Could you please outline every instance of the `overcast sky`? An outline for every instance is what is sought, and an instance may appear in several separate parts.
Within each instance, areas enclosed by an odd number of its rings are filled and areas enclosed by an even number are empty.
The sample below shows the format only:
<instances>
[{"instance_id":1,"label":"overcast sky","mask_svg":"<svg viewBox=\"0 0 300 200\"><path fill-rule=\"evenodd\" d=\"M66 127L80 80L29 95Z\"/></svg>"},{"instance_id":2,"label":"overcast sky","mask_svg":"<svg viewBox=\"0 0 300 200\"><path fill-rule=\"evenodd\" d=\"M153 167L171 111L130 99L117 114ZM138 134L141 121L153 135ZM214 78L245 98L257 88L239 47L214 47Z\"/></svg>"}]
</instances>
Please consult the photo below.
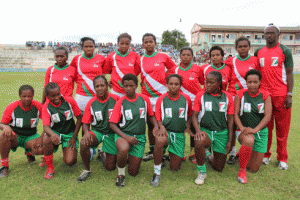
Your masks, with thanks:
<instances>
[{"instance_id":1,"label":"overcast sky","mask_svg":"<svg viewBox=\"0 0 300 200\"><path fill-rule=\"evenodd\" d=\"M142 35L147 32L154 33L157 37L161 37L163 31L168 30L178 29L184 33L188 41L191 42L190 32L194 23L202 24L223 25L240 25L265 26L269 23L272 22L279 26L299 26L300 19L299 14L300 8L297 0L287 0L283 1L269 0L250 0L246 1L238 0L209 0L205 1L201 0L185 0L180 1L158 0L145 1L139 0L108 0L104 1L100 0L95 1L59 0L44 1L28 0L11 0L1 2L0 15L1 22L0 29L0 44L23 44L27 41L31 40L36 41L77 41L84 36L91 36L98 42L111 42L116 43L116 39L119 33L126 32L132 35L133 43L141 43ZM181 17L182 22L179 22Z\"/></svg>"}]
</instances>

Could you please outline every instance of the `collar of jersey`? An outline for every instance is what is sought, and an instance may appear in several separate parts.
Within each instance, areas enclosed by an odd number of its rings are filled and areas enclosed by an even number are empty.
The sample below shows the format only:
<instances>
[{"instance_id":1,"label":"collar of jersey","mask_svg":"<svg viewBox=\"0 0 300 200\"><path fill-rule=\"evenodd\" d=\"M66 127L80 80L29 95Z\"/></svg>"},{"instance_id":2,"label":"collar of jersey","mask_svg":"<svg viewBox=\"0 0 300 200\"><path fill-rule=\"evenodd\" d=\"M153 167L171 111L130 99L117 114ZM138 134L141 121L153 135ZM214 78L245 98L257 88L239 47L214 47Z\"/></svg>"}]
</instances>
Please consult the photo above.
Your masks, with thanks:
<instances>
[{"instance_id":1,"label":"collar of jersey","mask_svg":"<svg viewBox=\"0 0 300 200\"><path fill-rule=\"evenodd\" d=\"M21 100L20 100L19 104L22 110L27 111L31 110L33 106L33 102L31 103L31 107L29 109L25 109L22 105Z\"/></svg>"},{"instance_id":2,"label":"collar of jersey","mask_svg":"<svg viewBox=\"0 0 300 200\"><path fill-rule=\"evenodd\" d=\"M212 95L213 96L217 96L221 94L219 93L215 94L211 93L206 93Z\"/></svg>"},{"instance_id":3,"label":"collar of jersey","mask_svg":"<svg viewBox=\"0 0 300 200\"><path fill-rule=\"evenodd\" d=\"M226 65L224 64L219 68L215 67L212 62L211 64L212 68L216 70L223 70L221 69L225 68Z\"/></svg>"},{"instance_id":4,"label":"collar of jersey","mask_svg":"<svg viewBox=\"0 0 300 200\"><path fill-rule=\"evenodd\" d=\"M251 57L250 53L245 59L243 59L238 55L237 54L237 58L242 61L246 61Z\"/></svg>"},{"instance_id":5,"label":"collar of jersey","mask_svg":"<svg viewBox=\"0 0 300 200\"><path fill-rule=\"evenodd\" d=\"M145 53L144 54L145 57L154 57L157 53L157 51L156 51L151 55L150 56Z\"/></svg>"},{"instance_id":6,"label":"collar of jersey","mask_svg":"<svg viewBox=\"0 0 300 200\"><path fill-rule=\"evenodd\" d=\"M60 107L62 103L62 100L59 101L61 102L57 105L53 104L49 99L50 104L54 106L55 107Z\"/></svg>"},{"instance_id":7,"label":"collar of jersey","mask_svg":"<svg viewBox=\"0 0 300 200\"><path fill-rule=\"evenodd\" d=\"M254 95L249 92L249 90L247 90L248 94L253 98L258 96L260 94L260 90L259 89L258 93Z\"/></svg>"},{"instance_id":8,"label":"collar of jersey","mask_svg":"<svg viewBox=\"0 0 300 200\"><path fill-rule=\"evenodd\" d=\"M67 65L62 68L58 67L55 62L54 67L54 68L58 70L62 70L66 69L69 65L68 63L66 64Z\"/></svg>"},{"instance_id":9,"label":"collar of jersey","mask_svg":"<svg viewBox=\"0 0 300 200\"><path fill-rule=\"evenodd\" d=\"M98 98L98 96L96 96L97 100L102 103L103 103L107 102L110 96L109 92L107 98L103 101Z\"/></svg>"},{"instance_id":10,"label":"collar of jersey","mask_svg":"<svg viewBox=\"0 0 300 200\"><path fill-rule=\"evenodd\" d=\"M177 101L180 97L181 96L180 91L178 97L175 98L175 99L169 96L168 91L166 94L170 100L175 101Z\"/></svg>"},{"instance_id":11,"label":"collar of jersey","mask_svg":"<svg viewBox=\"0 0 300 200\"><path fill-rule=\"evenodd\" d=\"M137 92L136 94L136 98L134 99L129 99L125 94L125 99L126 99L131 102L135 102L137 100L138 96Z\"/></svg>"},{"instance_id":12,"label":"collar of jersey","mask_svg":"<svg viewBox=\"0 0 300 200\"><path fill-rule=\"evenodd\" d=\"M129 53L129 49L125 55L123 55L117 50L116 49L116 54L122 57L126 57Z\"/></svg>"},{"instance_id":13,"label":"collar of jersey","mask_svg":"<svg viewBox=\"0 0 300 200\"><path fill-rule=\"evenodd\" d=\"M93 56L89 58L87 58L84 54L84 52L82 55L84 58L89 60L94 58L95 54L93 54Z\"/></svg>"},{"instance_id":14,"label":"collar of jersey","mask_svg":"<svg viewBox=\"0 0 300 200\"><path fill-rule=\"evenodd\" d=\"M189 66L186 68L181 67L181 63L179 64L179 68L183 71L187 71L192 67L193 63L192 61Z\"/></svg>"}]
</instances>

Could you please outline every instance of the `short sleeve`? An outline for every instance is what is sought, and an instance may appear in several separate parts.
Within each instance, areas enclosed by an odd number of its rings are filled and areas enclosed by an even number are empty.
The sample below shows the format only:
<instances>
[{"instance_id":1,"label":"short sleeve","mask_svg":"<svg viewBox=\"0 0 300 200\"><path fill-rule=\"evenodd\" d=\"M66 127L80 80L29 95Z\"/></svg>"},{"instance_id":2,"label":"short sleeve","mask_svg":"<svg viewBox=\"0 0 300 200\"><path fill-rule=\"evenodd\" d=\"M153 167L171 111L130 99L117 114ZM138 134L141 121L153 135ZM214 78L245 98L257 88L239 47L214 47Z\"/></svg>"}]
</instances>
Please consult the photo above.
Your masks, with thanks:
<instances>
[{"instance_id":1,"label":"short sleeve","mask_svg":"<svg viewBox=\"0 0 300 200\"><path fill-rule=\"evenodd\" d=\"M78 57L78 55L74 57L70 64L72 66L76 68L77 68L77 63L79 55Z\"/></svg>"},{"instance_id":2,"label":"short sleeve","mask_svg":"<svg viewBox=\"0 0 300 200\"><path fill-rule=\"evenodd\" d=\"M39 118L42 119L42 115L43 111L42 113L43 109L43 105L39 102L37 101L33 101L33 103L37 108L39 112Z\"/></svg>"},{"instance_id":3,"label":"short sleeve","mask_svg":"<svg viewBox=\"0 0 300 200\"><path fill-rule=\"evenodd\" d=\"M154 115L154 111L153 110L152 105L149 98L148 97L143 95L142 97L147 104L147 115L149 116L153 116Z\"/></svg>"},{"instance_id":4,"label":"short sleeve","mask_svg":"<svg viewBox=\"0 0 300 200\"><path fill-rule=\"evenodd\" d=\"M135 56L136 54L136 58L134 68L134 72L137 77L141 72L141 63L140 58L136 52Z\"/></svg>"},{"instance_id":5,"label":"short sleeve","mask_svg":"<svg viewBox=\"0 0 300 200\"><path fill-rule=\"evenodd\" d=\"M50 82L50 75L52 67L49 67L46 72L45 78L45 82L44 87Z\"/></svg>"},{"instance_id":6,"label":"short sleeve","mask_svg":"<svg viewBox=\"0 0 300 200\"><path fill-rule=\"evenodd\" d=\"M42 118L43 126L50 126L51 120L51 118L50 113L49 113L47 108L49 103L49 100L48 99L44 105L43 104L42 114L43 112Z\"/></svg>"},{"instance_id":7,"label":"short sleeve","mask_svg":"<svg viewBox=\"0 0 300 200\"><path fill-rule=\"evenodd\" d=\"M9 124L12 120L12 114L15 108L19 105L19 101L15 102L14 102L10 104L5 108L1 121L1 123L5 124Z\"/></svg>"},{"instance_id":8,"label":"short sleeve","mask_svg":"<svg viewBox=\"0 0 300 200\"><path fill-rule=\"evenodd\" d=\"M165 65L168 70L169 70L176 66L176 65L167 54L166 56L166 60Z\"/></svg>"},{"instance_id":9,"label":"short sleeve","mask_svg":"<svg viewBox=\"0 0 300 200\"><path fill-rule=\"evenodd\" d=\"M241 100L244 95L244 92L248 90L247 89L243 89L238 91L237 90L237 95L238 95Z\"/></svg>"},{"instance_id":10,"label":"short sleeve","mask_svg":"<svg viewBox=\"0 0 300 200\"><path fill-rule=\"evenodd\" d=\"M233 57L231 57L229 58L223 62L223 63L231 68L233 68Z\"/></svg>"},{"instance_id":11,"label":"short sleeve","mask_svg":"<svg viewBox=\"0 0 300 200\"><path fill-rule=\"evenodd\" d=\"M70 103L71 106L75 116L78 116L82 114L82 113L78 105L75 100L71 97L65 97L65 100Z\"/></svg>"},{"instance_id":12,"label":"short sleeve","mask_svg":"<svg viewBox=\"0 0 300 200\"><path fill-rule=\"evenodd\" d=\"M121 111L122 105L122 103L124 99L124 97L122 97L115 105L111 116L109 120L109 122L116 123L116 124L119 123L120 120L122 115Z\"/></svg>"},{"instance_id":13,"label":"short sleeve","mask_svg":"<svg viewBox=\"0 0 300 200\"><path fill-rule=\"evenodd\" d=\"M94 101L94 98L92 98L88 103L86 106L86 108L85 108L82 120L82 123L89 124L91 123L93 118L91 112L91 106Z\"/></svg>"},{"instance_id":14,"label":"short sleeve","mask_svg":"<svg viewBox=\"0 0 300 200\"><path fill-rule=\"evenodd\" d=\"M105 60L104 62L103 71L104 74L111 74L113 66L112 63L113 62L112 59L112 54L109 54Z\"/></svg>"},{"instance_id":15,"label":"short sleeve","mask_svg":"<svg viewBox=\"0 0 300 200\"><path fill-rule=\"evenodd\" d=\"M285 68L293 67L294 63L293 62L293 58L292 53L290 49L284 46L286 48L283 48L283 52L285 56L284 64Z\"/></svg>"},{"instance_id":16,"label":"short sleeve","mask_svg":"<svg viewBox=\"0 0 300 200\"><path fill-rule=\"evenodd\" d=\"M201 99L204 93L205 92L201 92L197 94L195 98L194 103L193 111L200 112L201 110Z\"/></svg>"},{"instance_id":17,"label":"short sleeve","mask_svg":"<svg viewBox=\"0 0 300 200\"><path fill-rule=\"evenodd\" d=\"M226 93L226 95L228 99L228 103L227 114L230 115L234 115L234 104L232 95L228 93Z\"/></svg>"},{"instance_id":18,"label":"short sleeve","mask_svg":"<svg viewBox=\"0 0 300 200\"><path fill-rule=\"evenodd\" d=\"M162 121L162 114L161 107L162 101L165 95L161 95L163 96L160 96L157 100L155 107L155 116L157 121Z\"/></svg>"},{"instance_id":19,"label":"short sleeve","mask_svg":"<svg viewBox=\"0 0 300 200\"><path fill-rule=\"evenodd\" d=\"M271 95L270 92L262 90L261 91L262 95L263 93L263 101L267 101L265 100Z\"/></svg>"},{"instance_id":20,"label":"short sleeve","mask_svg":"<svg viewBox=\"0 0 300 200\"><path fill-rule=\"evenodd\" d=\"M201 67L200 65L199 76L199 81L201 85L205 85L205 84L204 69L206 65L202 65Z\"/></svg>"}]
</instances>

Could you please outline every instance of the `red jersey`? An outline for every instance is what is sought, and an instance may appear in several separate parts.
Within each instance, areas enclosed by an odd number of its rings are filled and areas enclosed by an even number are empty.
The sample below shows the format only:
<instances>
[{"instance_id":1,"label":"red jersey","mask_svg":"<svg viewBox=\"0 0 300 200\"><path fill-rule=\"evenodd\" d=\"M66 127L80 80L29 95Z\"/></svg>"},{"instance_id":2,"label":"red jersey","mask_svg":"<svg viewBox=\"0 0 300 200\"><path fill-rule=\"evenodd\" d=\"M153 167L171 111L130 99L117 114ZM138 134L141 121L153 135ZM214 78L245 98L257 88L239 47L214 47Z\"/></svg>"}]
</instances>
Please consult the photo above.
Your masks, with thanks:
<instances>
[{"instance_id":1,"label":"red jersey","mask_svg":"<svg viewBox=\"0 0 300 200\"><path fill-rule=\"evenodd\" d=\"M137 53L132 51L128 51L125 55L120 54L119 51L115 51L117 52L113 52L107 56L103 69L103 72L107 74L111 74L111 80L113 88L114 91L125 94L122 83L122 79L124 75L131 73L135 74L137 76L140 74L141 70L140 63L140 59Z\"/></svg>"},{"instance_id":2,"label":"red jersey","mask_svg":"<svg viewBox=\"0 0 300 200\"><path fill-rule=\"evenodd\" d=\"M46 72L44 88L49 82L54 82L58 84L60 87L61 94L64 96L72 97L73 96L74 84L75 80L76 82L76 69L68 64L65 67L61 68L57 67L57 66L55 63L54 66L49 67Z\"/></svg>"},{"instance_id":3,"label":"red jersey","mask_svg":"<svg viewBox=\"0 0 300 200\"><path fill-rule=\"evenodd\" d=\"M104 64L105 58L104 56L96 54L94 54L94 56L90 58L85 57L84 53L83 55L78 55L74 57L70 65L75 67L76 69L76 74L77 80L76 78L77 87L76 94L78 94L84 96L94 96L95 92L93 84L93 79L98 75L102 75L103 73L102 68Z\"/></svg>"},{"instance_id":4,"label":"red jersey","mask_svg":"<svg viewBox=\"0 0 300 200\"><path fill-rule=\"evenodd\" d=\"M231 78L227 92L228 91L231 95L235 96L236 92L240 90L241 89L247 89L247 87L245 77L247 72L252 69L257 69L258 67L258 61L257 57L249 55L247 58L243 59L238 55L237 56L227 59L224 63L230 67L232 71L231 76Z\"/></svg>"},{"instance_id":5,"label":"red jersey","mask_svg":"<svg viewBox=\"0 0 300 200\"><path fill-rule=\"evenodd\" d=\"M259 63L259 69L262 74L261 89L271 92L271 96L286 96L288 91L287 85L286 68L293 67L293 59L292 54L290 49L284 45L278 43L276 46L270 49L266 47L266 46L262 48L257 50L254 55L258 57Z\"/></svg>"},{"instance_id":6,"label":"red jersey","mask_svg":"<svg viewBox=\"0 0 300 200\"><path fill-rule=\"evenodd\" d=\"M180 75L183 79L182 82L181 91L186 94L191 98L192 102L194 102L195 96L202 90L199 83L204 82L200 66L192 63L185 69L180 66L182 65L180 65L174 69L175 73Z\"/></svg>"},{"instance_id":7,"label":"red jersey","mask_svg":"<svg viewBox=\"0 0 300 200\"><path fill-rule=\"evenodd\" d=\"M145 54L141 57L141 80L143 84L142 89L142 94L143 94L149 97L157 97L167 92L166 81L166 68L171 71L167 72L173 74L171 73L175 73L171 70L176 66L169 56L163 53L158 53L156 52L152 54L154 55L149 56Z\"/></svg>"},{"instance_id":8,"label":"red jersey","mask_svg":"<svg viewBox=\"0 0 300 200\"><path fill-rule=\"evenodd\" d=\"M216 68L212 63L208 65L205 65L201 66L202 77L203 77L204 82L202 83L204 86L203 90L204 89L205 91L205 80L208 73L212 71L219 71L222 75L223 87L223 91L226 91L228 83L231 81L231 75L232 71L230 67L225 64L219 68Z\"/></svg>"}]
</instances>

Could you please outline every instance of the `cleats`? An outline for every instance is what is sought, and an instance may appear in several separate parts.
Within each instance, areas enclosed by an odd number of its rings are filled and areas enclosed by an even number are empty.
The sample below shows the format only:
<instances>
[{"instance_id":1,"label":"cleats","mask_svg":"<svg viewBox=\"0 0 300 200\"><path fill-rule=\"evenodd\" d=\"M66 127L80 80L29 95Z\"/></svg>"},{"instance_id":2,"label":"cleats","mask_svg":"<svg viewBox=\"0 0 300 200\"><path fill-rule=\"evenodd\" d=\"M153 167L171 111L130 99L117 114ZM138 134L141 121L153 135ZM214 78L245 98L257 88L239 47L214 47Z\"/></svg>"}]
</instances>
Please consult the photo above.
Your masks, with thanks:
<instances>
[{"instance_id":1,"label":"cleats","mask_svg":"<svg viewBox=\"0 0 300 200\"><path fill-rule=\"evenodd\" d=\"M83 182L87 180L87 177L88 179L91 175L91 171L85 170L83 170L81 174L77 179L78 182Z\"/></svg>"},{"instance_id":2,"label":"cleats","mask_svg":"<svg viewBox=\"0 0 300 200\"><path fill-rule=\"evenodd\" d=\"M103 160L104 153L106 153L101 149L103 148L99 148L98 150L98 154L97 159L101 161Z\"/></svg>"},{"instance_id":3,"label":"cleats","mask_svg":"<svg viewBox=\"0 0 300 200\"><path fill-rule=\"evenodd\" d=\"M3 165L0 169L0 177L3 178L8 176L8 167L4 166Z\"/></svg>"},{"instance_id":4,"label":"cleats","mask_svg":"<svg viewBox=\"0 0 300 200\"><path fill-rule=\"evenodd\" d=\"M268 158L264 157L262 162L264 165L268 165L270 163L271 159L272 158Z\"/></svg>"},{"instance_id":5,"label":"cleats","mask_svg":"<svg viewBox=\"0 0 300 200\"><path fill-rule=\"evenodd\" d=\"M150 152L146 153L147 154L143 157L143 161L147 162L148 161L155 159L154 158L153 152Z\"/></svg>"},{"instance_id":6,"label":"cleats","mask_svg":"<svg viewBox=\"0 0 300 200\"><path fill-rule=\"evenodd\" d=\"M152 179L150 183L151 186L158 186L159 185L159 181L161 177L161 175L154 174Z\"/></svg>"},{"instance_id":7,"label":"cleats","mask_svg":"<svg viewBox=\"0 0 300 200\"><path fill-rule=\"evenodd\" d=\"M289 166L288 166L286 162L280 161L279 160L278 165L279 169L283 170L287 170Z\"/></svg>"},{"instance_id":8,"label":"cleats","mask_svg":"<svg viewBox=\"0 0 300 200\"><path fill-rule=\"evenodd\" d=\"M37 162L36 161L35 156L31 154L32 155L28 155L25 151L25 156L26 154L27 158L29 164L33 164Z\"/></svg>"},{"instance_id":9,"label":"cleats","mask_svg":"<svg viewBox=\"0 0 300 200\"><path fill-rule=\"evenodd\" d=\"M231 155L227 161L227 164L232 165L234 165L237 161L237 157L232 155Z\"/></svg>"},{"instance_id":10,"label":"cleats","mask_svg":"<svg viewBox=\"0 0 300 200\"><path fill-rule=\"evenodd\" d=\"M42 161L39 165L39 167L45 167L46 166L46 162L44 157L41 157Z\"/></svg>"},{"instance_id":11,"label":"cleats","mask_svg":"<svg viewBox=\"0 0 300 200\"><path fill-rule=\"evenodd\" d=\"M191 155L190 154L189 159L193 164L197 164L197 161L195 155Z\"/></svg>"},{"instance_id":12,"label":"cleats","mask_svg":"<svg viewBox=\"0 0 300 200\"><path fill-rule=\"evenodd\" d=\"M247 177L246 170L239 170L238 177L238 181L241 183L246 184L247 182Z\"/></svg>"},{"instance_id":13,"label":"cleats","mask_svg":"<svg viewBox=\"0 0 300 200\"><path fill-rule=\"evenodd\" d=\"M93 160L95 154L97 154L97 150L92 148L90 148L91 157L90 160Z\"/></svg>"},{"instance_id":14,"label":"cleats","mask_svg":"<svg viewBox=\"0 0 300 200\"><path fill-rule=\"evenodd\" d=\"M204 183L204 181L207 176L207 174L205 173L197 172L198 176L195 180L195 184L199 185L203 185Z\"/></svg>"},{"instance_id":15,"label":"cleats","mask_svg":"<svg viewBox=\"0 0 300 200\"><path fill-rule=\"evenodd\" d=\"M124 187L125 185L125 176L123 175L118 175L116 183L117 188L118 187Z\"/></svg>"},{"instance_id":16,"label":"cleats","mask_svg":"<svg viewBox=\"0 0 300 200\"><path fill-rule=\"evenodd\" d=\"M54 173L55 173L54 169L49 168L51 169L48 168L46 173L44 177L48 180L53 178L54 177Z\"/></svg>"}]
</instances>

